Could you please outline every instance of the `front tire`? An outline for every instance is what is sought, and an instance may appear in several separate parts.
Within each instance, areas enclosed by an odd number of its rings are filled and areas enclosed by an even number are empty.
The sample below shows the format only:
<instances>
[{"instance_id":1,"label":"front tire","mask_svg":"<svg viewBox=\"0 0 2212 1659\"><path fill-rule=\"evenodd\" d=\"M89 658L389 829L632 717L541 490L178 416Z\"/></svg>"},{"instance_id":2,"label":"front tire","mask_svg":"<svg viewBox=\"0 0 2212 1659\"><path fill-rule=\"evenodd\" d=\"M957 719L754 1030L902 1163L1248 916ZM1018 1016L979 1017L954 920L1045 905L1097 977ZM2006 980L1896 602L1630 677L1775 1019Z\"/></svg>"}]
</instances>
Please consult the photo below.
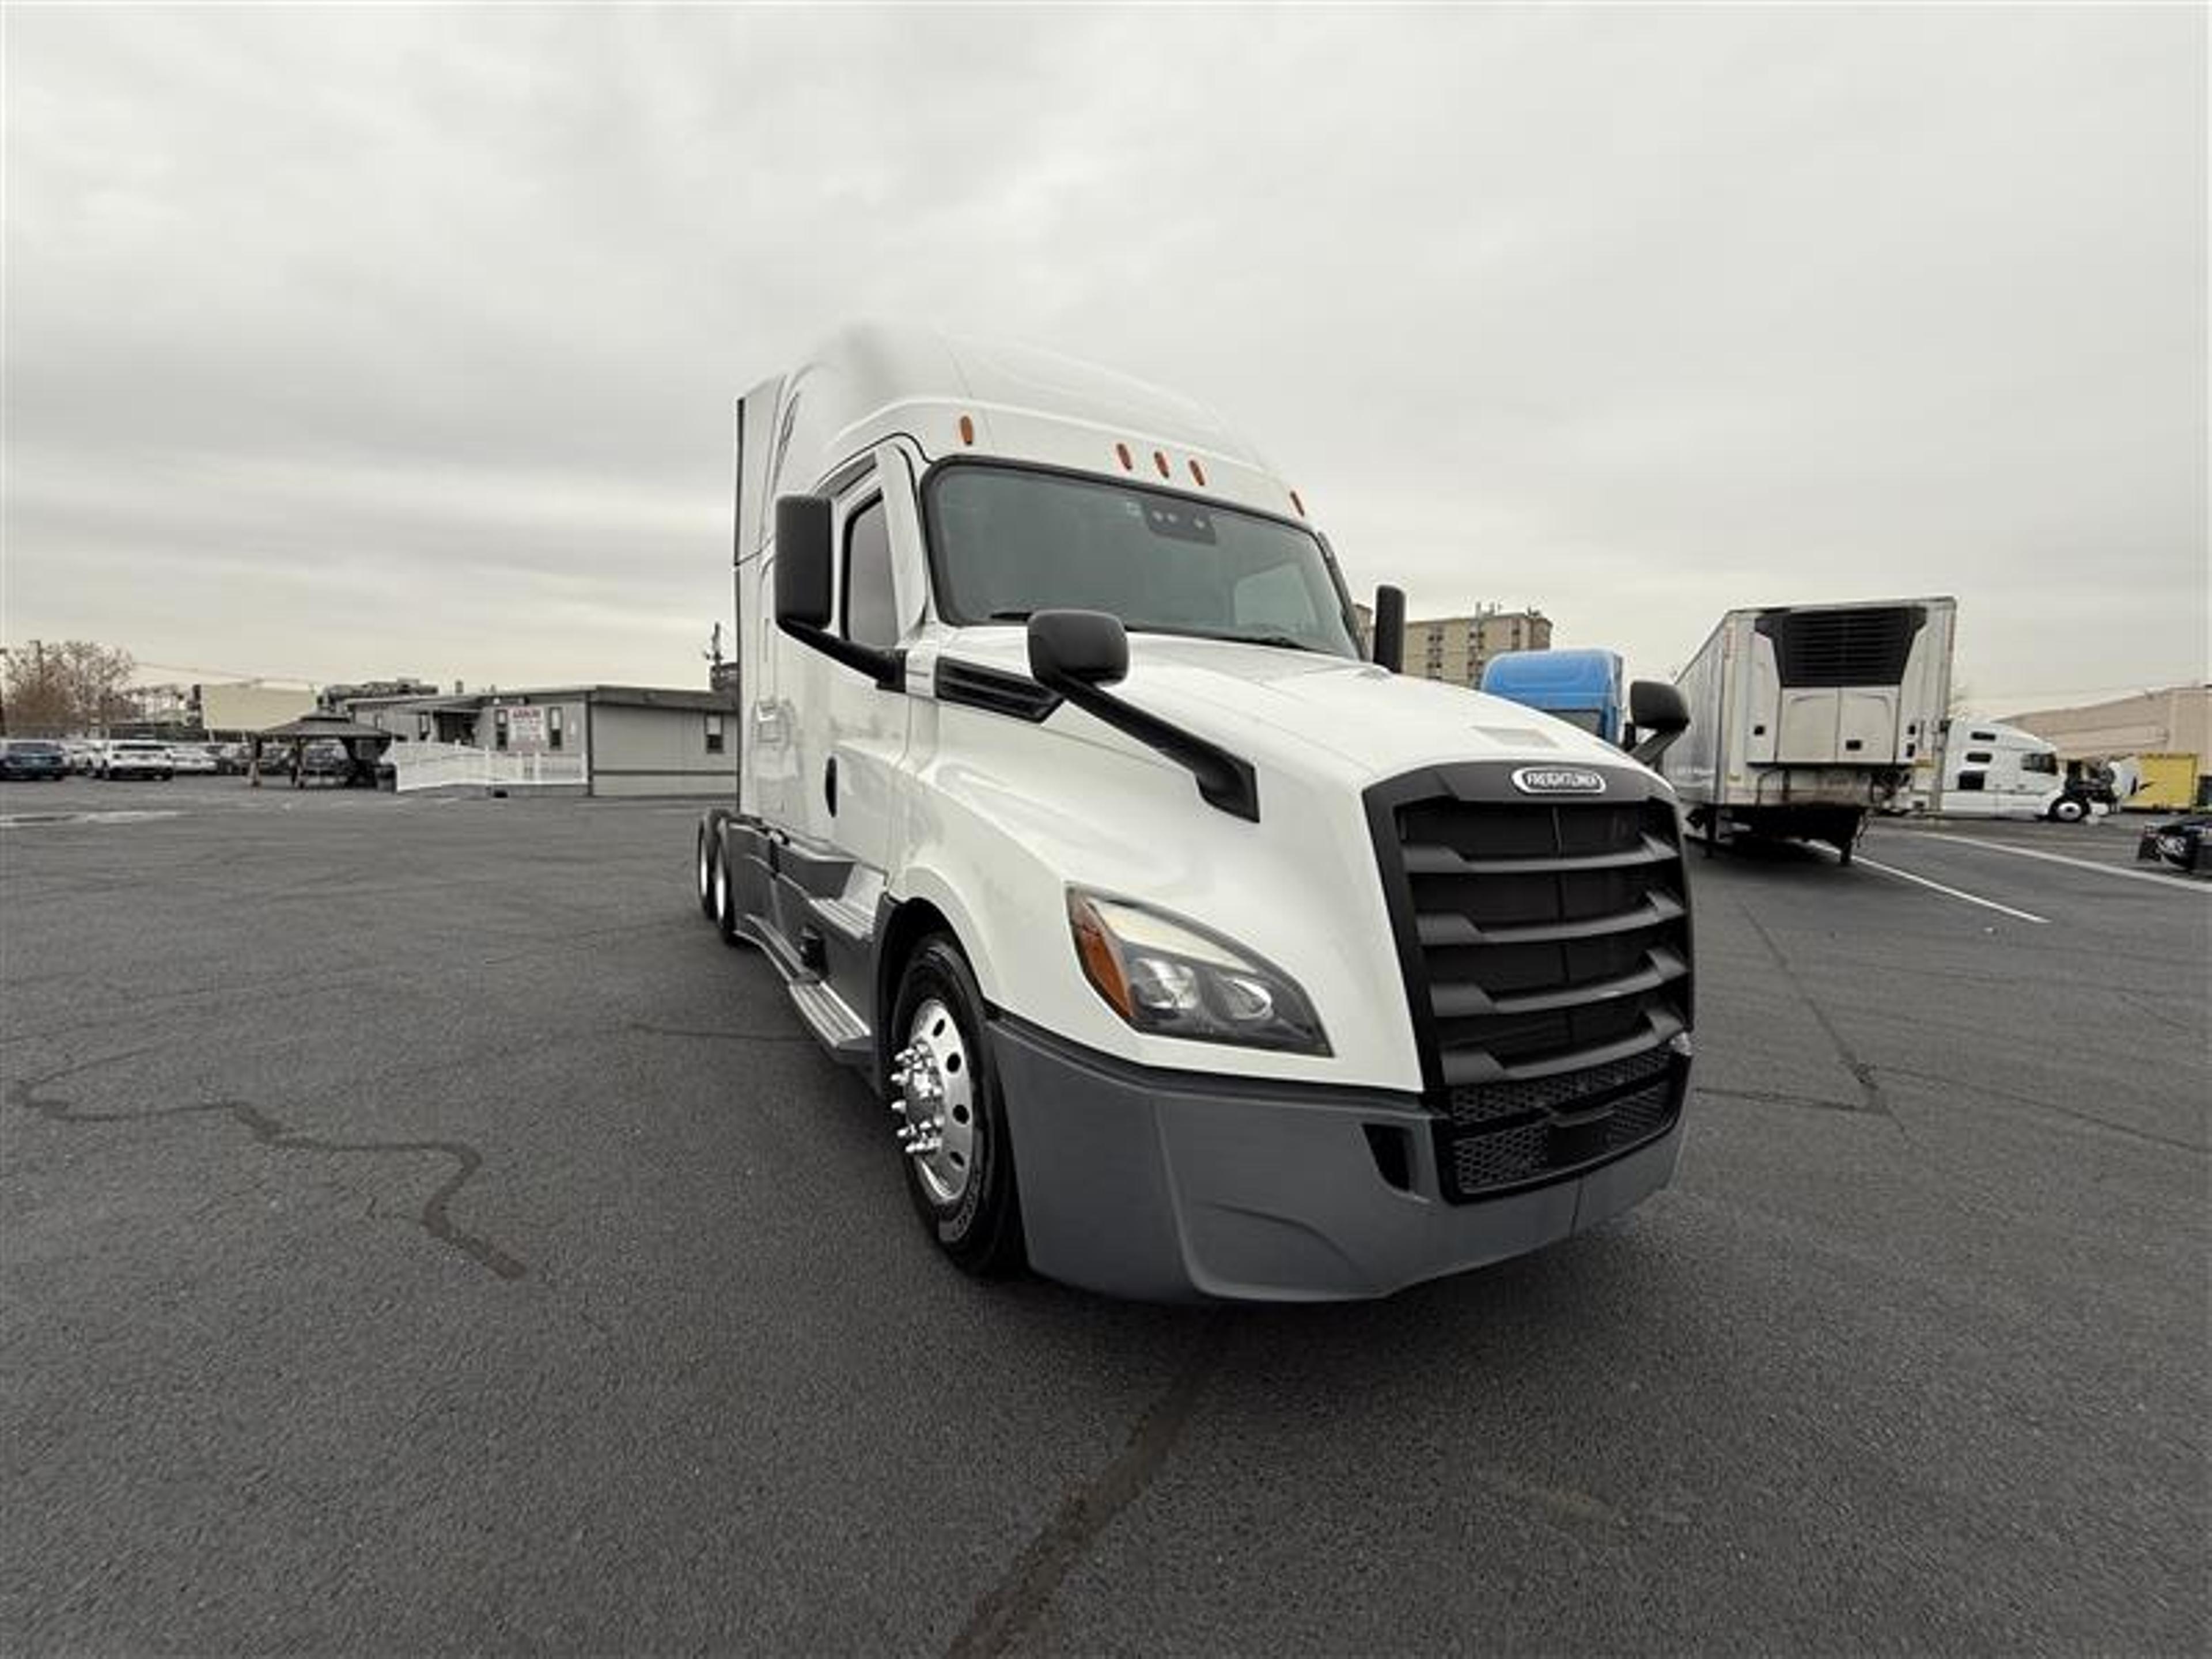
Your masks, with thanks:
<instances>
[{"instance_id":1,"label":"front tire","mask_svg":"<svg viewBox=\"0 0 2212 1659\"><path fill-rule=\"evenodd\" d=\"M921 941L905 963L890 1027L892 1041L901 1044L893 1108L902 1115L902 1136L925 1135L928 1151L908 1150L905 1173L910 1200L939 1248L963 1271L977 1277L1000 1277L1021 1270L1025 1259L1012 1145L986 1029L983 999L962 952L950 936L938 933Z\"/></svg>"},{"instance_id":2,"label":"front tire","mask_svg":"<svg viewBox=\"0 0 2212 1659\"><path fill-rule=\"evenodd\" d=\"M716 917L714 888L714 842L709 840L709 826L702 825L698 835L696 862L697 896L702 915L711 921Z\"/></svg>"},{"instance_id":3,"label":"front tire","mask_svg":"<svg viewBox=\"0 0 2212 1659\"><path fill-rule=\"evenodd\" d=\"M2074 823L2081 821L2087 813L2084 802L2074 798L2064 798L2052 804L2048 814L2053 820L2062 823Z\"/></svg>"}]
</instances>

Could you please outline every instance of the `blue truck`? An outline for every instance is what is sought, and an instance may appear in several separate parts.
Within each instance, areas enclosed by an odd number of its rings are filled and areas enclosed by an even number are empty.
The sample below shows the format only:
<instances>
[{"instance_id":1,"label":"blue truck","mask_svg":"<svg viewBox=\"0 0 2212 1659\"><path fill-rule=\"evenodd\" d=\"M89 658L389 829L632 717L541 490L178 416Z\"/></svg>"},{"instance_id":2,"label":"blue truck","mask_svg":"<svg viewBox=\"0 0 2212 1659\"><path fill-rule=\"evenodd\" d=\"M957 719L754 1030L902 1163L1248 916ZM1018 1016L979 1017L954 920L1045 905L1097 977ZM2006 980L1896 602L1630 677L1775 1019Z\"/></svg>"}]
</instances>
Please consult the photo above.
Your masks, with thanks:
<instances>
[{"instance_id":1,"label":"blue truck","mask_svg":"<svg viewBox=\"0 0 2212 1659\"><path fill-rule=\"evenodd\" d=\"M1623 661L1618 653L1603 648L1517 651L1492 658L1485 666L1480 690L1563 719L1613 744L1620 744L1623 736Z\"/></svg>"}]
</instances>

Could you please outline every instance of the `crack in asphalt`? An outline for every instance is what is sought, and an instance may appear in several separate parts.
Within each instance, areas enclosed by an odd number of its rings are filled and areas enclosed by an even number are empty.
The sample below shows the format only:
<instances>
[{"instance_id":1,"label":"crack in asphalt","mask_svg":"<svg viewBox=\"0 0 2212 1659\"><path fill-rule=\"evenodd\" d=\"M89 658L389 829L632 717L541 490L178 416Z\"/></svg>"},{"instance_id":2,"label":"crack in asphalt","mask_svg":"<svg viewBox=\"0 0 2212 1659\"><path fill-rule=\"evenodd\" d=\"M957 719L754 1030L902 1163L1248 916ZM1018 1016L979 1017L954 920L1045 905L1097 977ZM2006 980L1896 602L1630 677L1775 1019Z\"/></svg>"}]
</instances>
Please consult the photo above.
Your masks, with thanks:
<instances>
[{"instance_id":1,"label":"crack in asphalt","mask_svg":"<svg viewBox=\"0 0 2212 1659\"><path fill-rule=\"evenodd\" d=\"M223 1099L131 1112L89 1112L45 1091L63 1079L94 1066L131 1058L143 1049L82 1062L37 1078L12 1079L7 1087L11 1103L59 1125L135 1123L192 1116L223 1115L246 1130L258 1144L277 1150L388 1156L434 1154L453 1160L456 1168L422 1206L417 1222L433 1238L467 1257L501 1279L520 1279L530 1271L526 1263L488 1238L458 1226L449 1213L452 1200L483 1165L483 1155L470 1144L458 1140L341 1141L298 1133L249 1102Z\"/></svg>"},{"instance_id":2,"label":"crack in asphalt","mask_svg":"<svg viewBox=\"0 0 2212 1659\"><path fill-rule=\"evenodd\" d=\"M752 1042L802 1043L815 1042L811 1034L802 1031L789 1031L771 1033L725 1030L665 1025L632 1018L628 1023L630 1029L642 1035Z\"/></svg>"},{"instance_id":3,"label":"crack in asphalt","mask_svg":"<svg viewBox=\"0 0 2212 1659\"><path fill-rule=\"evenodd\" d=\"M1694 1090L1698 1098L1711 1098L1864 1115L1868 1109L1860 1103L1778 1091L1735 1090L1698 1084Z\"/></svg>"},{"instance_id":4,"label":"crack in asphalt","mask_svg":"<svg viewBox=\"0 0 2212 1659\"><path fill-rule=\"evenodd\" d=\"M2212 1152L2204 1144L2168 1136L2005 1088L1981 1079L1965 1079L1901 1067L1889 1067L1893 1075L2010 1102L2044 1114L2108 1133L2117 1137L2182 1152L2203 1158Z\"/></svg>"},{"instance_id":5,"label":"crack in asphalt","mask_svg":"<svg viewBox=\"0 0 2212 1659\"><path fill-rule=\"evenodd\" d=\"M1139 1418L1121 1452L1091 1480L1067 1498L1017 1559L1005 1576L978 1599L966 1624L947 1648L947 1659L986 1659L1006 1653L1034 1622L1103 1530L1146 1488L1178 1439L1225 1349L1230 1326L1224 1316L1209 1318L1194 1346L1164 1390Z\"/></svg>"},{"instance_id":6,"label":"crack in asphalt","mask_svg":"<svg viewBox=\"0 0 2212 1659\"><path fill-rule=\"evenodd\" d=\"M1751 908L1739 897L1732 895L1740 913L1769 953L1778 970L1826 1036L1837 1055L1858 1085L1863 1103L1856 1109L1887 1118L1902 1132L1904 1127L1894 1113L1872 1066L1862 1060L1796 972L1795 967Z\"/></svg>"}]
</instances>

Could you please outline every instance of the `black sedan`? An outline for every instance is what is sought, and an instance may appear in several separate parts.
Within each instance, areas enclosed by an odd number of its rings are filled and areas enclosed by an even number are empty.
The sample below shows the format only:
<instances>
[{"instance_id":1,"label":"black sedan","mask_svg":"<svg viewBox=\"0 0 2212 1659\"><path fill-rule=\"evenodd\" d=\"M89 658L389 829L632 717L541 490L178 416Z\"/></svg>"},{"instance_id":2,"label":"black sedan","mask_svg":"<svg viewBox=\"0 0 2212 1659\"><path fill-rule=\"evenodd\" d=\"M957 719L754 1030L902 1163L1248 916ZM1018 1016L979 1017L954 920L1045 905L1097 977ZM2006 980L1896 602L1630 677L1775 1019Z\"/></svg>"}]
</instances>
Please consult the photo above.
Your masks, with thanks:
<instances>
[{"instance_id":1,"label":"black sedan","mask_svg":"<svg viewBox=\"0 0 2212 1659\"><path fill-rule=\"evenodd\" d=\"M67 752L61 743L46 739L0 738L0 781L62 781L70 771Z\"/></svg>"},{"instance_id":2,"label":"black sedan","mask_svg":"<svg viewBox=\"0 0 2212 1659\"><path fill-rule=\"evenodd\" d=\"M2212 812L2195 814L2146 829L2137 845L2137 861L2163 863L2185 872L2212 873Z\"/></svg>"}]
</instances>

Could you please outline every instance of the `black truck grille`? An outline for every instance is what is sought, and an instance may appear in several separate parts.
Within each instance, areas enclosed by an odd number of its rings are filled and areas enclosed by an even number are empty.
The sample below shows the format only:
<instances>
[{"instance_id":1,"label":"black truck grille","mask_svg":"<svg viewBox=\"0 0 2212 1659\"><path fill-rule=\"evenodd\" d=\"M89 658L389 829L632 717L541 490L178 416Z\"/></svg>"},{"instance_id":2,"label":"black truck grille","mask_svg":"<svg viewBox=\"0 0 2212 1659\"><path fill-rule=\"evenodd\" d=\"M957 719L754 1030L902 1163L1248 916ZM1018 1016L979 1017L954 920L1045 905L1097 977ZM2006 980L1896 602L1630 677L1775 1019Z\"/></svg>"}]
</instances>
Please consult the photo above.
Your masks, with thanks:
<instances>
[{"instance_id":1,"label":"black truck grille","mask_svg":"<svg viewBox=\"0 0 2212 1659\"><path fill-rule=\"evenodd\" d=\"M1653 1139L1675 1121L1686 1082L1686 1035L1692 1021L1691 940L1686 882L1673 804L1641 774L1624 769L1574 769L1604 779L1605 792L1553 799L1534 799L1516 787L1511 767L1470 765L1432 769L1375 787L1366 798L1435 1121L1437 1162L1445 1197L1460 1202L1577 1173Z\"/></svg>"}]
</instances>

